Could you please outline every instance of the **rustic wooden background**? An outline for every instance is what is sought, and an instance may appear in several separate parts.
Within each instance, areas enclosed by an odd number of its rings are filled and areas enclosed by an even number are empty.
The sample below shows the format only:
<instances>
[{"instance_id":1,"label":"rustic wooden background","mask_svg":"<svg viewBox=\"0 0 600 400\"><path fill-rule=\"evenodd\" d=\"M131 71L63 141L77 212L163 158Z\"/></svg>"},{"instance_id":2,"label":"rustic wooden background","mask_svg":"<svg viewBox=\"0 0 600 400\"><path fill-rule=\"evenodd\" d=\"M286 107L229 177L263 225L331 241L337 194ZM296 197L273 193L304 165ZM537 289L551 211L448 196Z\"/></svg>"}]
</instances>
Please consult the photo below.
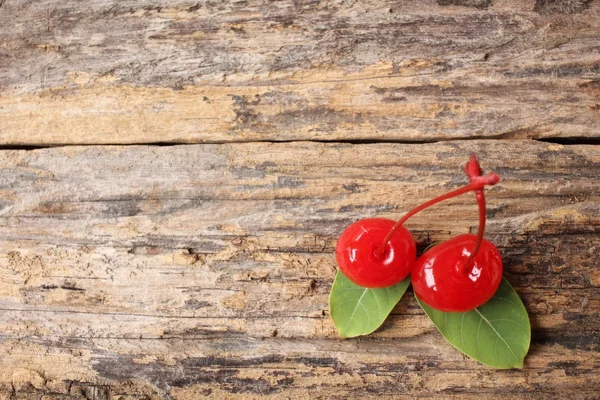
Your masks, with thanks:
<instances>
[{"instance_id":1,"label":"rustic wooden background","mask_svg":"<svg viewBox=\"0 0 600 400\"><path fill-rule=\"evenodd\" d=\"M350 0L213 1L155 0L0 0L0 274L0 399L196 399L206 396L219 399L414 398L449 399L599 399L600 387L600 0L440 0L422 1ZM416 204L464 183L462 164L475 151L486 169L498 172L504 180L489 192L489 238L499 246L505 261L505 275L517 289L530 313L533 331L531 350L523 370L495 371L465 357L446 343L408 294L380 330L367 338L340 340L328 315L328 295L336 267L333 254L336 238L349 223L369 215L396 218ZM421 247L476 228L476 204L467 195L425 212L407 223Z\"/></svg>"}]
</instances>

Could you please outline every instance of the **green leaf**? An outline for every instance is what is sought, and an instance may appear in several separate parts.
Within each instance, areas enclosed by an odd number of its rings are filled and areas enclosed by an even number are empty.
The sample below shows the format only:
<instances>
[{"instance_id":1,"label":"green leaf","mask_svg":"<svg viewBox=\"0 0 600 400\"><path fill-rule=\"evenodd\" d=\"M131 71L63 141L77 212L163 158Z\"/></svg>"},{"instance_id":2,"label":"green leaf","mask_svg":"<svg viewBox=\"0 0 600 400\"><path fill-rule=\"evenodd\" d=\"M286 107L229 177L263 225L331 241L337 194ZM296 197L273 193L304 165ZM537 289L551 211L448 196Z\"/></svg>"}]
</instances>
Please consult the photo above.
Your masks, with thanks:
<instances>
[{"instance_id":1,"label":"green leaf","mask_svg":"<svg viewBox=\"0 0 600 400\"><path fill-rule=\"evenodd\" d=\"M470 357L486 365L499 369L522 368L524 359L529 349L531 334L530 324L527 312L517 293L508 281L503 278L498 290L492 298L483 305L473 310L464 313L444 312L433 309L417 298L417 300L430 319L449 343Z\"/></svg>"},{"instance_id":2,"label":"green leaf","mask_svg":"<svg viewBox=\"0 0 600 400\"><path fill-rule=\"evenodd\" d=\"M346 338L369 334L376 330L383 322L405 293L410 283L410 276L398 284L385 288L371 289L358 286L348 279L342 272L338 271L333 284L329 300L331 317L341 337Z\"/></svg>"}]
</instances>

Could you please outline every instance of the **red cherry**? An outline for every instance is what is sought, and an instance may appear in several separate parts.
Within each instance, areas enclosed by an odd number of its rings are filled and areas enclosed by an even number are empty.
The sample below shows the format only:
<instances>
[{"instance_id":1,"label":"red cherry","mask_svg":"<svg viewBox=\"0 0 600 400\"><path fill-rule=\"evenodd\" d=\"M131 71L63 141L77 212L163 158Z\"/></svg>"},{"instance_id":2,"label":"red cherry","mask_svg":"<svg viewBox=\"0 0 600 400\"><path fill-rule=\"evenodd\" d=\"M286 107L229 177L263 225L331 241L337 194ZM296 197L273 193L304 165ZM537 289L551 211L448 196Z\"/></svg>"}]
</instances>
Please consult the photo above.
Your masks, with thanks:
<instances>
[{"instance_id":1,"label":"red cherry","mask_svg":"<svg viewBox=\"0 0 600 400\"><path fill-rule=\"evenodd\" d=\"M336 258L341 271L352 281L358 285L369 288L380 288L393 285L401 281L409 274L414 262L416 251L416 245L410 233L403 227L403 223L417 213L433 205L445 200L471 191L475 192L479 206L480 222L480 227L475 245L470 249L472 254L463 264L465 268L473 264L473 260L478 253L483 237L485 222L485 198L482 189L487 185L494 185L500 180L499 176L493 173L483 176L476 156L474 154L465 167L465 171L469 177L470 183L460 188L437 197L416 207L407 213L397 222L385 219L366 219L358 221L347 228L339 238L336 249Z\"/></svg>"},{"instance_id":2,"label":"red cherry","mask_svg":"<svg viewBox=\"0 0 600 400\"><path fill-rule=\"evenodd\" d=\"M470 234L464 234L455 237L432 248L424 253L418 258L411 275L413 288L419 299L435 309L447 312L466 312L484 304L492 297L498 288L502 279L502 259L498 250L490 241L482 240L479 250L468 266L466 264L477 242L477 236Z\"/></svg>"},{"instance_id":3,"label":"red cherry","mask_svg":"<svg viewBox=\"0 0 600 400\"><path fill-rule=\"evenodd\" d=\"M398 228L388 242L382 255L377 251L396 222L388 219L375 218L360 220L350 225L341 235L336 245L336 257L338 265L344 275L357 285L369 288L381 288L391 286L400 282L407 277L413 267L416 257L416 244L409 231L403 227Z\"/></svg>"}]
</instances>

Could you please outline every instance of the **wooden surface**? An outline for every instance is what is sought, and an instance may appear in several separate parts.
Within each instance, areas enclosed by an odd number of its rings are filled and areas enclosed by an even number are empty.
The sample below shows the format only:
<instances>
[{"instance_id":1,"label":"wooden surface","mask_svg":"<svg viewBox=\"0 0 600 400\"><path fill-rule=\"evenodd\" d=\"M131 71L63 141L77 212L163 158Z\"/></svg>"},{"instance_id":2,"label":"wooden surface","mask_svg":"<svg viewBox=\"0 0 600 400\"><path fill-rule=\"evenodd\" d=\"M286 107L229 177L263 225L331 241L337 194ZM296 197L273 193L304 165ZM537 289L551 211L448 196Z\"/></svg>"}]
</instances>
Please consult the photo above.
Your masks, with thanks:
<instances>
[{"instance_id":1,"label":"wooden surface","mask_svg":"<svg viewBox=\"0 0 600 400\"><path fill-rule=\"evenodd\" d=\"M73 394L72 380L77 386L100 385L102 393L143 393L189 400L201 394L247 396L334 397L344 398L371 394L433 397L498 393L522 398L575 390L578 395L595 396L599 364L600 276L598 261L600 221L600 181L600 153L595 146L566 146L528 141L469 141L427 145L384 144L260 143L176 146L82 147L1 152L0 162L3 199L1 226L2 353L0 372L5 390L38 394L49 392ZM489 236L504 256L507 278L516 286L532 316L533 343L523 371L494 371L462 356L441 338L409 294L379 332L364 339L340 340L329 317L327 300L335 269L333 251L337 235L352 221L371 214L392 217L464 181L460 165L474 151L485 161L485 167L501 174L504 180L489 193ZM408 226L422 246L475 228L476 204L471 197L453 200L411 220Z\"/></svg>"},{"instance_id":2,"label":"wooden surface","mask_svg":"<svg viewBox=\"0 0 600 400\"><path fill-rule=\"evenodd\" d=\"M464 138L600 138L600 2L587 0L521 0L355 1L204 1L16 0L4 0L0 9L0 141L20 145L180 142L191 143L272 140L382 140L427 141Z\"/></svg>"},{"instance_id":3,"label":"wooden surface","mask_svg":"<svg viewBox=\"0 0 600 400\"><path fill-rule=\"evenodd\" d=\"M600 388L600 1L577 0L505 0L240 2L0 0L0 274L0 399L265 399L423 398L428 399L598 399ZM328 314L328 297L336 267L333 252L337 236L351 222L370 216L397 218L413 206L466 182L461 168L470 154L478 153L485 169L499 173L504 179L489 192L487 236L502 252L506 276L521 296L532 318L532 345L523 370L496 371L470 360L446 343L408 293L380 330L365 338L340 340ZM462 196L417 215L406 224L421 247L477 228L476 205L472 196Z\"/></svg>"}]
</instances>

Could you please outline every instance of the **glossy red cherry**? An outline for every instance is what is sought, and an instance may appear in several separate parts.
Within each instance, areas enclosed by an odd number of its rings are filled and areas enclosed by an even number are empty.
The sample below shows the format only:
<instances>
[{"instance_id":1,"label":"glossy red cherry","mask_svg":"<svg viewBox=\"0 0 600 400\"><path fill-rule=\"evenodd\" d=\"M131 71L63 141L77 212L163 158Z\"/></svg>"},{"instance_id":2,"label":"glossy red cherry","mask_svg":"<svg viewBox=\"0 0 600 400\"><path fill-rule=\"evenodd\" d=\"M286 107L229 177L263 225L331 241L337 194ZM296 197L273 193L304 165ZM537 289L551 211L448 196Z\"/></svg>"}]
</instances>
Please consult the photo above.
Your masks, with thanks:
<instances>
[{"instance_id":1,"label":"glossy red cherry","mask_svg":"<svg viewBox=\"0 0 600 400\"><path fill-rule=\"evenodd\" d=\"M398 227L386 245L382 254L378 251L384 240L397 222L388 219L374 218L360 220L350 225L341 235L336 245L336 257L339 268L351 281L360 286L371 288L382 288L397 284L407 277L414 265L416 257L416 244L410 232L405 227Z\"/></svg>"},{"instance_id":2,"label":"glossy red cherry","mask_svg":"<svg viewBox=\"0 0 600 400\"><path fill-rule=\"evenodd\" d=\"M416 250L415 242L409 232L403 227L403 223L417 213L433 205L445 200L471 191L475 192L480 208L480 229L475 246L471 249L473 254L464 265L472 265L472 260L478 252L483 236L483 228L485 224L485 199L483 195L483 188L487 185L493 185L499 181L498 175L491 173L483 177L477 158L473 155L465 167L465 171L471 180L469 184L428 201L418 206L407 213L397 222L385 219L364 219L353 224L344 231L338 241L336 249L336 258L341 271L352 281L358 285L369 288L380 288L393 285L401 281L409 274L414 261Z\"/></svg>"},{"instance_id":3,"label":"glossy red cherry","mask_svg":"<svg viewBox=\"0 0 600 400\"><path fill-rule=\"evenodd\" d=\"M483 176L476 156L474 154L464 168L469 178L479 207L479 227L477 236L469 234L459 236L436 246L422 254L417 261L411 275L412 284L417 297L430 306L438 310L448 312L466 312L482 305L492 297L500 284L502 277L502 259L496 247L490 242L483 239L486 219L486 211L484 189L485 185L495 185L500 179L497 174L491 173Z\"/></svg>"},{"instance_id":4,"label":"glossy red cherry","mask_svg":"<svg viewBox=\"0 0 600 400\"><path fill-rule=\"evenodd\" d=\"M484 304L492 297L498 288L502 279L502 260L498 249L490 242L483 239L477 253L468 266L465 265L476 245L477 236L470 234L463 234L433 247L421 255L415 264L411 277L413 288L418 298L433 308L441 311L452 312L466 312Z\"/></svg>"}]
</instances>

